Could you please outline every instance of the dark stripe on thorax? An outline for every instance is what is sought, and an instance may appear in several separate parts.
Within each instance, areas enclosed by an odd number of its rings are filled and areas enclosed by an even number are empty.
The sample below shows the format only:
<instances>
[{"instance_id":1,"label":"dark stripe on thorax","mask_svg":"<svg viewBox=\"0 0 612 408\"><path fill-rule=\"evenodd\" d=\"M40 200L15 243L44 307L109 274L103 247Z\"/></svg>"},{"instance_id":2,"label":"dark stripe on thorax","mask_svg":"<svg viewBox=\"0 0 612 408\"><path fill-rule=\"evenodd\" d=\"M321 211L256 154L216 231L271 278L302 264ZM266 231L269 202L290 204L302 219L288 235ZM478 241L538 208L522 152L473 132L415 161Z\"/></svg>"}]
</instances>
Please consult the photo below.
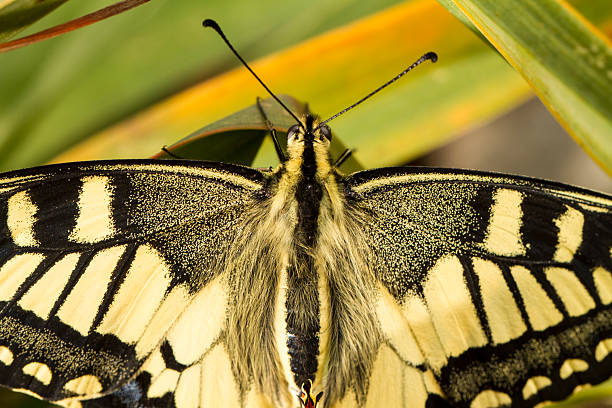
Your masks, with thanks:
<instances>
[{"instance_id":1,"label":"dark stripe on thorax","mask_svg":"<svg viewBox=\"0 0 612 408\"><path fill-rule=\"evenodd\" d=\"M297 186L296 197L298 204L298 221L295 231L294 241L295 263L288 266L288 292L286 304L287 315L286 319L288 335L287 344L290 357L290 363L296 385L300 386L309 380L313 380L317 369L317 357L319 348L320 310L318 295L318 276L311 253L317 242L317 227L322 195L322 186L316 181L316 173L317 169L312 139L307 138L302 157L302 176Z\"/></svg>"}]
</instances>

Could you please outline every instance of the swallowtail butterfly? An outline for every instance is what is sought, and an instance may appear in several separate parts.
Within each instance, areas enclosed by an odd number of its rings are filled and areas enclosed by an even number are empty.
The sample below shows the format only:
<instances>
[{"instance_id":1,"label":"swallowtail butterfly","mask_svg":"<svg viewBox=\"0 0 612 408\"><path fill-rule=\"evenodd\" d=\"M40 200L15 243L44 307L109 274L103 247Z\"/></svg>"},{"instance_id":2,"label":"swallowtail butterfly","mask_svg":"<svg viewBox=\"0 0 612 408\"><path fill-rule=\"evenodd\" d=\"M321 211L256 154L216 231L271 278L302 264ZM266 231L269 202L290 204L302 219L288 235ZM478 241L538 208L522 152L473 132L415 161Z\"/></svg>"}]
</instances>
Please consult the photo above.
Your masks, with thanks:
<instances>
[{"instance_id":1,"label":"swallowtail butterfly","mask_svg":"<svg viewBox=\"0 0 612 408\"><path fill-rule=\"evenodd\" d=\"M69 407L495 407L500 406L531 407L543 401L563 399L585 384L597 384L612 375L612 197L566 185L522 177L470 171L423 168L384 168L342 175L328 154L332 133L325 123L308 114L289 130L287 151L278 169L265 171L218 162L131 160L67 163L0 174L0 384Z\"/></svg>"}]
</instances>

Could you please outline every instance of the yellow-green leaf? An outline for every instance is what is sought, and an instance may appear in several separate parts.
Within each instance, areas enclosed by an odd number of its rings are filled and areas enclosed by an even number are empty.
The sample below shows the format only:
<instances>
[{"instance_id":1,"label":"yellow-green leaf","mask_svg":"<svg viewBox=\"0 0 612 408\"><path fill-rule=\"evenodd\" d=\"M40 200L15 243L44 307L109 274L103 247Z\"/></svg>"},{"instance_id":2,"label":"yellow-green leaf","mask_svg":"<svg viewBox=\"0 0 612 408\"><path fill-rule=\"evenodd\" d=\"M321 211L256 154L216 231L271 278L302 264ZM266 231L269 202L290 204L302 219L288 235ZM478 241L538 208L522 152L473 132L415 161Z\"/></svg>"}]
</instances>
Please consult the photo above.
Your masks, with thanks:
<instances>
[{"instance_id":1,"label":"yellow-green leaf","mask_svg":"<svg viewBox=\"0 0 612 408\"><path fill-rule=\"evenodd\" d=\"M257 72L278 92L287 92L308 103L325 118L353 102L395 74L423 52L430 50L437 51L441 59L436 65L420 67L354 111L335 120L331 125L349 147L358 149L356 155L366 167L397 165L420 156L468 130L509 110L530 96L530 87L497 53L484 44L433 0L419 0L400 5L312 39L253 63ZM81 158L143 157L202 126L252 104L256 95L265 95L264 91L243 68L238 68L181 93L101 133L84 143L86 156L62 155L57 160ZM574 0L575 4L588 12L600 27L611 26L612 9L600 0ZM275 153L270 149L255 162L260 166L269 165ZM220 40L213 38L218 44L212 51L232 57ZM226 29L227 33L233 40L235 33ZM243 49L240 42L234 41L239 50Z\"/></svg>"},{"instance_id":2,"label":"yellow-green leaf","mask_svg":"<svg viewBox=\"0 0 612 408\"><path fill-rule=\"evenodd\" d=\"M215 34L202 29L201 20L208 17L217 19L249 61L378 11L399 1L393 0L330 2L326 0L310 0L307 8L300 0L279 1L275 0L245 1L207 0L203 1L151 1L145 6L81 30L31 46L0 55L0 169L5 170L42 164L72 145L162 100L175 93L237 65L237 61ZM183 112L190 122L171 130L162 144L152 141L130 151L128 157L146 157L158 151L161 146L175 142L201 127L254 103L256 95L268 96L258 87L257 92L241 95L245 98L227 109L211 109L210 114L203 114L194 106L188 106ZM89 0L85 2L69 2L27 31L32 32L62 23L108 5L111 0ZM276 92L294 94L301 100L308 100L292 91L293 85L283 89L275 88ZM134 130L138 135L146 139L148 134Z\"/></svg>"},{"instance_id":3,"label":"yellow-green leaf","mask_svg":"<svg viewBox=\"0 0 612 408\"><path fill-rule=\"evenodd\" d=\"M274 91L288 93L310 104L313 110L325 118L335 113L394 76L427 51L435 50L441 58L437 64L424 64L358 108L335 120L330 125L349 147L357 149L356 156L367 168L402 163L439 146L466 129L497 115L529 97L529 88L511 68L434 0L417 0L394 7L336 30L331 31L253 63L253 67ZM77 149L90 152L80 158L140 157L152 154L164 146L202 126L252 104L256 96L266 93L244 68L239 67L181 93L95 136ZM230 53L218 38L219 50ZM76 157L61 155L57 161ZM239 43L235 43L239 51L246 48ZM257 165L266 165L265 160L257 160ZM233 39L233 33L226 29L228 36Z\"/></svg>"},{"instance_id":4,"label":"yellow-green leaf","mask_svg":"<svg viewBox=\"0 0 612 408\"><path fill-rule=\"evenodd\" d=\"M612 49L607 38L567 4L558 0L520 0L506 1L484 0L452 0L465 15L524 77L555 116L576 139L608 172L612 172L612 86Z\"/></svg>"}]
</instances>

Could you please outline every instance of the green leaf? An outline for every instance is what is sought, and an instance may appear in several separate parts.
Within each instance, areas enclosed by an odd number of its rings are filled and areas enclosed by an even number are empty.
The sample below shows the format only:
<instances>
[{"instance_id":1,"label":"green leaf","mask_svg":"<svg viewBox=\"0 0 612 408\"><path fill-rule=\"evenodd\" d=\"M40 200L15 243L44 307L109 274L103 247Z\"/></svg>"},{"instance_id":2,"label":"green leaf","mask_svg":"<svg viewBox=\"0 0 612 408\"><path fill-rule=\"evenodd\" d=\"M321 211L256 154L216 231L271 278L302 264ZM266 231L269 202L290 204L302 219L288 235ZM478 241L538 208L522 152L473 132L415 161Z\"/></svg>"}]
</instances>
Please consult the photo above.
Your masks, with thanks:
<instances>
[{"instance_id":1,"label":"green leaf","mask_svg":"<svg viewBox=\"0 0 612 408\"><path fill-rule=\"evenodd\" d=\"M289 93L308 103L325 118L347 106L394 75L427 50L434 50L441 56L437 65L424 65L355 110L330 123L366 167L396 165L411 160L508 111L531 96L528 85L508 64L434 0L421 0L404 3L273 54L257 64L254 57L277 50L381 8L381 4L354 0L338 4L320 0L311 2L312 9L303 10L303 4L296 0L277 6L246 3L240 7L245 13L233 17L226 1L209 0L205 17L216 17L234 43L274 91ZM253 104L256 96L266 96L262 89L243 69L222 73L238 63L216 35L202 30L197 7L189 2L151 4L63 37L0 56L0 168L7 169L40 164L94 133L105 148L87 148L79 159L132 157L147 157L206 124ZM611 26L612 11L605 0L577 0L599 26ZM104 4L99 0L86 3L70 2L48 18L62 22ZM189 89L190 85L202 80L202 84ZM228 85L230 77L240 80Z\"/></svg>"},{"instance_id":2,"label":"green leaf","mask_svg":"<svg viewBox=\"0 0 612 408\"><path fill-rule=\"evenodd\" d=\"M473 0L454 0L455 4L463 13L525 78L554 115L596 161L602 165L608 172L612 173L612 86L612 48L606 38L567 4L557 0L525 0L517 1Z\"/></svg>"},{"instance_id":3,"label":"green leaf","mask_svg":"<svg viewBox=\"0 0 612 408\"><path fill-rule=\"evenodd\" d=\"M277 163L279 158L270 154L272 142L266 139L270 134L270 125L277 133L277 138L282 149L286 151L287 144L286 137L288 128L296 124L296 120L271 97L260 101L260 108L255 104L219 120L196 131L177 142L165 148L152 157L158 159L170 159L174 158L217 161L259 167L267 167ZM287 95L277 95L294 114L300 117L306 114L306 105ZM347 148L335 134L330 149L330 154L335 158L340 156ZM352 155L342 164L342 170L352 172L364 169ZM74 159L78 160L83 151L77 151ZM261 111L266 115L269 123L266 123ZM64 156L68 161L71 157ZM257 156L259 161L254 162Z\"/></svg>"},{"instance_id":4,"label":"green leaf","mask_svg":"<svg viewBox=\"0 0 612 408\"><path fill-rule=\"evenodd\" d=\"M486 38L471 21L452 0L438 0L440 4L441 4L467 27L474 33L487 43L489 42Z\"/></svg>"},{"instance_id":5,"label":"green leaf","mask_svg":"<svg viewBox=\"0 0 612 408\"><path fill-rule=\"evenodd\" d=\"M354 110L334 120L330 125L349 147L356 149L356 156L367 168L401 164L445 143L460 133L507 110L528 97L529 87L502 59L434 1L414 1L394 7L336 30L330 31L258 61L250 61L253 67L273 90L291 92L295 97L308 102L315 112L326 118L354 102L398 73L426 51L435 50L440 55L440 62L424 64ZM202 82L96 135L54 160L58 161L97 158L140 157L176 140L178 135L189 134L204 124L213 122L253 103L255 96L265 93L261 87L243 67ZM47 134L41 135L37 148L47 153L52 141ZM249 49L234 39L234 33L224 28L239 50ZM213 35L219 49L228 57L233 57L220 41ZM25 157L13 155L4 160L7 166ZM262 156L255 162L262 166L271 164ZM44 126L48 132L58 132L57 127ZM268 158L273 157L275 152L270 148Z\"/></svg>"},{"instance_id":6,"label":"green leaf","mask_svg":"<svg viewBox=\"0 0 612 408\"><path fill-rule=\"evenodd\" d=\"M351 22L395 3L400 0L381 0L377 2L312 0L307 8L300 0L290 0L280 3L275 0L243 1L208 0L204 3L195 1L154 2L78 31L48 41L0 55L0 169L9 169L41 164L78 142L198 82L237 66L237 62L215 34L202 28L201 20L208 17L217 19L249 61L284 48L322 32ZM125 154L129 157L145 157L159 150L162 145L172 143L204 125L252 104L257 96L266 96L259 87L256 93L241 92L242 98L229 105L223 103L231 95L217 95L210 103L214 106L209 111L199 112L193 107L182 107L182 116L194 115L188 122L170 131L162 142L154 140L149 133L133 129L132 136L146 138L137 152L127 149ZM45 19L44 27L53 26L107 5L109 0L90 0L86 2L69 2ZM278 93L293 93L302 100L308 99L292 91L294 86L275 87L273 79L265 78ZM39 24L30 28L33 32L43 27Z\"/></svg>"},{"instance_id":7,"label":"green leaf","mask_svg":"<svg viewBox=\"0 0 612 408\"><path fill-rule=\"evenodd\" d=\"M27 27L66 2L68 0L5 0L0 2L0 42L6 41L22 30Z\"/></svg>"}]
</instances>

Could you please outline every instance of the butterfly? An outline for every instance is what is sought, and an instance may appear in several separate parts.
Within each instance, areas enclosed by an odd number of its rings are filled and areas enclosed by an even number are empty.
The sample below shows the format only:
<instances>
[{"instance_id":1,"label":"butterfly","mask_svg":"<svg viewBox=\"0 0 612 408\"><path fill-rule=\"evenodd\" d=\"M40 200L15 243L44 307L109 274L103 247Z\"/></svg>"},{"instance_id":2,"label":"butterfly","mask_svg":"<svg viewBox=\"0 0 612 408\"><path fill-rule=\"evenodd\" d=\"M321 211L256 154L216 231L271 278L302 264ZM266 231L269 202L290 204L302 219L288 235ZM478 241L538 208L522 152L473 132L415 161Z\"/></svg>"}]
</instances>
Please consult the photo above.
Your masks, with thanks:
<instances>
[{"instance_id":1,"label":"butterfly","mask_svg":"<svg viewBox=\"0 0 612 408\"><path fill-rule=\"evenodd\" d=\"M464 170L407 167L383 168L343 175L329 153L333 133L325 122L308 113L287 131L287 152L278 151L282 164L270 171L223 163L180 160L116 160L58 164L0 174L0 384L67 407L461 407L534 406L543 401L561 400L585 385L600 383L612 375L612 196L565 185L523 177ZM215 22L206 23L221 32Z\"/></svg>"}]
</instances>

